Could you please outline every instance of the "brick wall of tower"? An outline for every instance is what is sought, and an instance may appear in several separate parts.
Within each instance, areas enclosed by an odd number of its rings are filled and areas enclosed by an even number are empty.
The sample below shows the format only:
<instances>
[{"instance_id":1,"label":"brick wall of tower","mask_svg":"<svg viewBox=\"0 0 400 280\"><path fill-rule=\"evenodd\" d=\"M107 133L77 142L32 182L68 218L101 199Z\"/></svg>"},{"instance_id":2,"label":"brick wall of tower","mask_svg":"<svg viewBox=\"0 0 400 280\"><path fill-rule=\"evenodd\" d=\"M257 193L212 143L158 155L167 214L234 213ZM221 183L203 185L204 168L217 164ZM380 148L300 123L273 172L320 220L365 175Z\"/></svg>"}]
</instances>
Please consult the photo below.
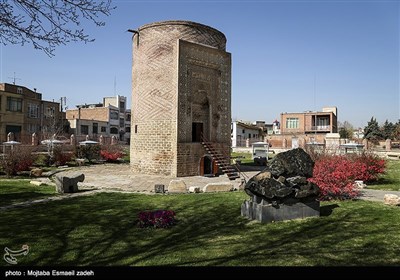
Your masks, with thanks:
<instances>
[{"instance_id":1,"label":"brick wall of tower","mask_svg":"<svg viewBox=\"0 0 400 280\"><path fill-rule=\"evenodd\" d=\"M131 144L130 156L131 167L134 173L153 174L160 174L170 176L182 176L199 175L194 173L201 147L192 149L192 154L187 157L191 160L183 160L179 155L183 153L178 146L182 123L179 116L179 74L179 39L208 46L214 49L225 50L226 38L222 33L212 28L196 23L184 21L168 21L145 25L139 28L139 33L133 36L132 99ZM186 172L182 166L190 162L194 164ZM230 87L229 90L229 110L225 110L229 113L228 119L230 128ZM187 125L184 130L188 129Z\"/></svg>"}]
</instances>

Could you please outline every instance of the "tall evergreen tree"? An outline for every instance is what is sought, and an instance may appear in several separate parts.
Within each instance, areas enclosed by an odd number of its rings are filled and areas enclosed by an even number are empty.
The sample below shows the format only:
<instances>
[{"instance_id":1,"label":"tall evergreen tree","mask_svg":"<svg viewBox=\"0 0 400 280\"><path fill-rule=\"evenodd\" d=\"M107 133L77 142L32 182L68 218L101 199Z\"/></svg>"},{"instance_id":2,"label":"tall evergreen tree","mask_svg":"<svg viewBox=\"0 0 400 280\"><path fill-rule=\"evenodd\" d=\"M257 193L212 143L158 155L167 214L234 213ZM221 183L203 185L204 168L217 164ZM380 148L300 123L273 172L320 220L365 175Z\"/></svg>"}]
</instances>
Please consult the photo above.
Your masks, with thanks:
<instances>
[{"instance_id":1,"label":"tall evergreen tree","mask_svg":"<svg viewBox=\"0 0 400 280\"><path fill-rule=\"evenodd\" d=\"M383 136L378 123L374 117L371 117L371 119L368 123L366 127L364 129L364 138L373 142L376 142L383 139Z\"/></svg>"},{"instance_id":2,"label":"tall evergreen tree","mask_svg":"<svg viewBox=\"0 0 400 280\"><path fill-rule=\"evenodd\" d=\"M394 140L395 130L396 127L393 123L386 120L381 129L383 138L385 139L389 139Z\"/></svg>"}]
</instances>

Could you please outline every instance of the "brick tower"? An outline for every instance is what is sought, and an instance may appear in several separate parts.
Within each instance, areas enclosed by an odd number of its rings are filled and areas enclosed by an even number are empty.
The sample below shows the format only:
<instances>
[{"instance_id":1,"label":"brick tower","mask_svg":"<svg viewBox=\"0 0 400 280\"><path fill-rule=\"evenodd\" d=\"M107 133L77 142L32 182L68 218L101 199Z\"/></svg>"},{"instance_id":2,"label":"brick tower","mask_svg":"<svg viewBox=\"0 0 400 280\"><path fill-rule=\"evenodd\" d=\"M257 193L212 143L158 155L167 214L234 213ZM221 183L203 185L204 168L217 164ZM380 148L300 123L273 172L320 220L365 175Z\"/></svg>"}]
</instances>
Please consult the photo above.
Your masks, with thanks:
<instances>
[{"instance_id":1,"label":"brick tower","mask_svg":"<svg viewBox=\"0 0 400 280\"><path fill-rule=\"evenodd\" d=\"M231 135L230 129L231 117L231 54L225 51L226 45L226 39L223 33L206 25L188 21L165 21L143 25L133 34L132 99L132 118L130 158L131 168L134 173L157 174L175 177L201 175L215 172L216 165L210 153L204 146L205 141L211 143L229 158Z\"/></svg>"}]
</instances>

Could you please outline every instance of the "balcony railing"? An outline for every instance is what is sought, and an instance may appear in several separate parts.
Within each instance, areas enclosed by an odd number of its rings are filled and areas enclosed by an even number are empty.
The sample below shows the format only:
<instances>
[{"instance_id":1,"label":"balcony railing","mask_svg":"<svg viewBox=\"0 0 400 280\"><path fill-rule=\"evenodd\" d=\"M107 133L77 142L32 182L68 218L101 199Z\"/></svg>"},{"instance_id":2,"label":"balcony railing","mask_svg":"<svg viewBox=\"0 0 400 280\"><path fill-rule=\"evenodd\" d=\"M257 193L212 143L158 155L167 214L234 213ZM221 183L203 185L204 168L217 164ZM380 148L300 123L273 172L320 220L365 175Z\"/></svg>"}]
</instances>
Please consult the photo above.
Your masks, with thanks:
<instances>
[{"instance_id":1,"label":"balcony railing","mask_svg":"<svg viewBox=\"0 0 400 280\"><path fill-rule=\"evenodd\" d=\"M331 126L329 125L319 125L315 126L308 126L306 127L306 131L329 131L331 130Z\"/></svg>"}]
</instances>

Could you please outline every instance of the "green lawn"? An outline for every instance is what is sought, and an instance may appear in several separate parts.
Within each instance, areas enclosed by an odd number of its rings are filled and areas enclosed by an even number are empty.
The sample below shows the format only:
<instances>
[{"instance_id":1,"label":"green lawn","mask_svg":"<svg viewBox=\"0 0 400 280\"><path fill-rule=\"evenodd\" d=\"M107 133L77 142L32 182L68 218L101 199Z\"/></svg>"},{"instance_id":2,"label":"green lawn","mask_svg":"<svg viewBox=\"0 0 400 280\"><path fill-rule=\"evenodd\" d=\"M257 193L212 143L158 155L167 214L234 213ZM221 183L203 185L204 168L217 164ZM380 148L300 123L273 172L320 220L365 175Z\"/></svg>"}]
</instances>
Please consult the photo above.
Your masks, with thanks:
<instances>
[{"instance_id":1,"label":"green lawn","mask_svg":"<svg viewBox=\"0 0 400 280\"><path fill-rule=\"evenodd\" d=\"M400 161L398 160L387 160L387 165L386 174L384 175L376 182L370 184L369 183L367 188L371 189L384 190L388 190L399 191L400 189Z\"/></svg>"},{"instance_id":2,"label":"green lawn","mask_svg":"<svg viewBox=\"0 0 400 280\"><path fill-rule=\"evenodd\" d=\"M243 192L203 194L157 195L111 193L80 197L23 208L2 211L0 217L0 246L16 250L24 244L29 245L30 250L28 255L18 257L18 265L76 265L80 266L93 265L151 266L155 265L208 266L307 266L388 265L400 265L400 208L387 206L382 203L363 201L327 202L321 204L321 217L265 224L250 221L240 216L240 205L248 196ZM141 210L167 209L175 211L178 224L169 229L141 229L136 226L137 215Z\"/></svg>"},{"instance_id":3,"label":"green lawn","mask_svg":"<svg viewBox=\"0 0 400 280\"><path fill-rule=\"evenodd\" d=\"M37 186L30 184L30 180L20 179L0 179L0 206L4 206L12 204L29 200L33 200L43 198L57 194L54 186L43 185L41 186Z\"/></svg>"}]
</instances>

